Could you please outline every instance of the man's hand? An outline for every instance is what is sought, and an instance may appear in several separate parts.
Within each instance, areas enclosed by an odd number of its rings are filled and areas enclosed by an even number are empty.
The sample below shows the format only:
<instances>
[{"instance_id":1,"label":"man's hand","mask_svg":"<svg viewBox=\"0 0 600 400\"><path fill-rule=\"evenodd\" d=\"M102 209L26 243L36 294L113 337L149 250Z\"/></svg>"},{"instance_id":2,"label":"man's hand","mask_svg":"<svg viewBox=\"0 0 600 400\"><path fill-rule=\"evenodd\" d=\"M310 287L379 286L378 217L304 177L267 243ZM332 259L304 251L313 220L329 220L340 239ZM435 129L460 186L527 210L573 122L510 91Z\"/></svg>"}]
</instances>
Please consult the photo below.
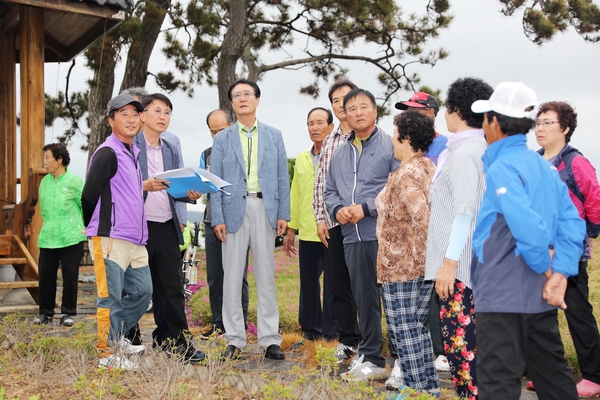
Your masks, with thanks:
<instances>
[{"instance_id":1,"label":"man's hand","mask_svg":"<svg viewBox=\"0 0 600 400\"><path fill-rule=\"evenodd\" d=\"M188 190L186 193L187 197L192 201L195 201L201 198L202 196L202 194L194 190Z\"/></svg>"},{"instance_id":2,"label":"man's hand","mask_svg":"<svg viewBox=\"0 0 600 400\"><path fill-rule=\"evenodd\" d=\"M287 222L286 220L278 219L277 222L277 236L279 236L285 233L287 228Z\"/></svg>"},{"instance_id":3,"label":"man's hand","mask_svg":"<svg viewBox=\"0 0 600 400\"><path fill-rule=\"evenodd\" d=\"M458 265L458 261L452 260L445 257L443 263L437 275L436 279L435 288L436 292L441 299L445 299L448 298L454 294L454 287L456 276L456 270Z\"/></svg>"},{"instance_id":4,"label":"man's hand","mask_svg":"<svg viewBox=\"0 0 600 400\"><path fill-rule=\"evenodd\" d=\"M284 238L283 244L285 253L288 257L292 257L292 255L296 255L297 251L295 247L294 246L295 237L295 233L294 229L288 227L286 236Z\"/></svg>"},{"instance_id":5,"label":"man's hand","mask_svg":"<svg viewBox=\"0 0 600 400\"><path fill-rule=\"evenodd\" d=\"M184 224L180 224L180 228L182 233L183 233L185 229L185 225Z\"/></svg>"},{"instance_id":6,"label":"man's hand","mask_svg":"<svg viewBox=\"0 0 600 400\"><path fill-rule=\"evenodd\" d=\"M321 222L317 224L317 232L320 239L323 244L327 247L328 247L329 232L329 230L326 223Z\"/></svg>"},{"instance_id":7,"label":"man's hand","mask_svg":"<svg viewBox=\"0 0 600 400\"><path fill-rule=\"evenodd\" d=\"M360 220L364 218L364 212L361 204L354 204L348 207L351 218L350 222L356 225Z\"/></svg>"},{"instance_id":8,"label":"man's hand","mask_svg":"<svg viewBox=\"0 0 600 400\"><path fill-rule=\"evenodd\" d=\"M564 296L567 286L567 278L563 275L559 273L552 273L552 274L545 284L543 291L543 299L546 300L549 305L554 306L558 306L564 309L568 308L564 300Z\"/></svg>"},{"instance_id":9,"label":"man's hand","mask_svg":"<svg viewBox=\"0 0 600 400\"><path fill-rule=\"evenodd\" d=\"M343 208L339 209L336 215L336 220L342 225L344 225L350 222L352 218L352 216L349 212L349 207L341 207Z\"/></svg>"},{"instance_id":10,"label":"man's hand","mask_svg":"<svg viewBox=\"0 0 600 400\"><path fill-rule=\"evenodd\" d=\"M144 181L143 182L143 190L152 192L157 191L166 190L169 186L169 181L162 179L150 178Z\"/></svg>"},{"instance_id":11,"label":"man's hand","mask_svg":"<svg viewBox=\"0 0 600 400\"><path fill-rule=\"evenodd\" d=\"M220 241L224 243L226 242L226 235L227 237L226 229L226 225L224 224L219 224L215 226L214 225L213 231L214 229L215 234Z\"/></svg>"}]
</instances>

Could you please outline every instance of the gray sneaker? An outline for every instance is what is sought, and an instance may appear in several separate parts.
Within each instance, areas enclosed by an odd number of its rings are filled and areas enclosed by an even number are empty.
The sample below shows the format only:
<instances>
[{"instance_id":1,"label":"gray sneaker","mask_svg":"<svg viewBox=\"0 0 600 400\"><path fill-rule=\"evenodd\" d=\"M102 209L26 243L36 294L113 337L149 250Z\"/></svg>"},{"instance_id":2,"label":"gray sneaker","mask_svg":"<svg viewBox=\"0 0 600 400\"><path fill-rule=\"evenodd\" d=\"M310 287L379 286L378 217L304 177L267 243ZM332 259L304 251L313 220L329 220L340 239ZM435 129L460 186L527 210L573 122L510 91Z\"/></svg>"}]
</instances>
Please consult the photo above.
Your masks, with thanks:
<instances>
[{"instance_id":1,"label":"gray sneaker","mask_svg":"<svg viewBox=\"0 0 600 400\"><path fill-rule=\"evenodd\" d=\"M364 355L362 355L356 359L352 361L350 370L347 372L342 374L341 378L347 381L365 381L380 380L388 378L388 373L385 367L379 367L370 362L364 362Z\"/></svg>"},{"instance_id":2,"label":"gray sneaker","mask_svg":"<svg viewBox=\"0 0 600 400\"><path fill-rule=\"evenodd\" d=\"M346 360L355 356L358 350L357 347L351 346L347 346L342 343L339 343L337 347L336 346L335 356L338 360L337 363L340 363Z\"/></svg>"},{"instance_id":3,"label":"gray sneaker","mask_svg":"<svg viewBox=\"0 0 600 400\"><path fill-rule=\"evenodd\" d=\"M386 380L385 385L387 390L401 390L405 387L401 372L401 368L398 358L394 362L394 366L390 375L388 379Z\"/></svg>"},{"instance_id":4,"label":"gray sneaker","mask_svg":"<svg viewBox=\"0 0 600 400\"><path fill-rule=\"evenodd\" d=\"M74 321L73 320L71 315L65 314L61 317L60 322L60 324L64 326L69 327L73 326Z\"/></svg>"}]
</instances>

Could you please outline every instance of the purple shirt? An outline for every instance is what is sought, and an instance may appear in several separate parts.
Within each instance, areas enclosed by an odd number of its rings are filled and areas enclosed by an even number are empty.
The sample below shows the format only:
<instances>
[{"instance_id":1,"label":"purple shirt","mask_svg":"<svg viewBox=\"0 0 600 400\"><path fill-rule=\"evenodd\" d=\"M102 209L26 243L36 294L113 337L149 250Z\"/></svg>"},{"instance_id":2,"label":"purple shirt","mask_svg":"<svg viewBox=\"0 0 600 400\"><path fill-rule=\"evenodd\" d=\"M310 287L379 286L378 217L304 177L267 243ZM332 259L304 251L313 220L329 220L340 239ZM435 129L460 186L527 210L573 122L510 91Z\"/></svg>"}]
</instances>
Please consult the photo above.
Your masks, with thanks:
<instances>
[{"instance_id":1,"label":"purple shirt","mask_svg":"<svg viewBox=\"0 0 600 400\"><path fill-rule=\"evenodd\" d=\"M168 197L166 190L159 191L149 191L145 203L146 216L148 221L164 223L172 218L172 214ZM146 145L148 177L151 177L158 173L164 172L164 165L162 151L163 142L161 138L159 138L159 144L157 147L151 146L144 135Z\"/></svg>"}]
</instances>

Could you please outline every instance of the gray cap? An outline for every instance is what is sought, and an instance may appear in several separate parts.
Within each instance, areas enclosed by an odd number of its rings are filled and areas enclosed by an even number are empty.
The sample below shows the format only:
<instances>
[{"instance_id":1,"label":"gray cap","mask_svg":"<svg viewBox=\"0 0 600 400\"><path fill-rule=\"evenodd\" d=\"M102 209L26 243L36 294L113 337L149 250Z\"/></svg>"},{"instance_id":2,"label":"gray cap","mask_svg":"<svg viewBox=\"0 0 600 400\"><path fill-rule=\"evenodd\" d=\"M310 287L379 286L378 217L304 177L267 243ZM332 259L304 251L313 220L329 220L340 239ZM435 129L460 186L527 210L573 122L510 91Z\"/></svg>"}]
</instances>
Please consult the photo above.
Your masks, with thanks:
<instances>
[{"instance_id":1,"label":"gray cap","mask_svg":"<svg viewBox=\"0 0 600 400\"><path fill-rule=\"evenodd\" d=\"M138 112L142 112L143 108L142 104L133 97L133 96L125 94L121 94L114 97L108 102L107 107L107 111L109 115L113 111L118 110L129 104L131 104L136 108Z\"/></svg>"}]
</instances>

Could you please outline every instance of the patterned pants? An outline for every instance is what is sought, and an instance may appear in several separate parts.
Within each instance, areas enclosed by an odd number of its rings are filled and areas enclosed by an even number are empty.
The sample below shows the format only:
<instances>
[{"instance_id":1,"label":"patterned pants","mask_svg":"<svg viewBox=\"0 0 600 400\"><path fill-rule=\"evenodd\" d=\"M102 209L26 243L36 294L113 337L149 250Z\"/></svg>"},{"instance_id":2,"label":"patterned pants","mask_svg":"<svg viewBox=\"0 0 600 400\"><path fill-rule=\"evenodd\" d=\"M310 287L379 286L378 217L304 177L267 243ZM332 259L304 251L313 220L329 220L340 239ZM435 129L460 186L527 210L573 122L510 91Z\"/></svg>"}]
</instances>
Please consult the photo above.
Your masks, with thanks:
<instances>
[{"instance_id":1,"label":"patterned pants","mask_svg":"<svg viewBox=\"0 0 600 400\"><path fill-rule=\"evenodd\" d=\"M427 391L439 389L439 381L436 369L430 334L426 326L430 299L433 288L433 282L419 278L405 282L383 283L384 306L389 337L398 352L398 357L401 367L401 379L404 381L404 385L420 391Z\"/></svg>"},{"instance_id":2,"label":"patterned pants","mask_svg":"<svg viewBox=\"0 0 600 400\"><path fill-rule=\"evenodd\" d=\"M475 322L472 290L462 282L456 279L454 287L454 294L451 298L440 299L440 319L445 351L453 378L454 387L461 399L467 399L472 400L477 399L476 372L476 357L477 351L475 333Z\"/></svg>"}]
</instances>

